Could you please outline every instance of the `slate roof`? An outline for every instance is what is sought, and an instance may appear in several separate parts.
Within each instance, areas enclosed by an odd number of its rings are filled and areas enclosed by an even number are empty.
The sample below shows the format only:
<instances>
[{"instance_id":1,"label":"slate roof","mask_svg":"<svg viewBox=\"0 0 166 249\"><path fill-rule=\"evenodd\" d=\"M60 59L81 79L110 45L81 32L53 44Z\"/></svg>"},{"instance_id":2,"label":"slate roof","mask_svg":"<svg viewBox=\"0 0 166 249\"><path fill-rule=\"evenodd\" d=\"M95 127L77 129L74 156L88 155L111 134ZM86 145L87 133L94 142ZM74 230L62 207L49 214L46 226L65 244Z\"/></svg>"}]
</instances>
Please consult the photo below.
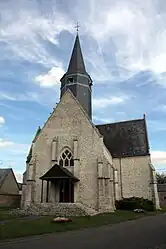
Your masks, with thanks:
<instances>
[{"instance_id":1,"label":"slate roof","mask_svg":"<svg viewBox=\"0 0 166 249\"><path fill-rule=\"evenodd\" d=\"M4 169L0 168L0 189L5 179L9 173L9 172L13 169L9 168Z\"/></svg>"},{"instance_id":2,"label":"slate roof","mask_svg":"<svg viewBox=\"0 0 166 249\"><path fill-rule=\"evenodd\" d=\"M137 156L149 155L149 149L147 131L145 118L143 119L132 120L120 122L108 124L98 125L96 125L101 135L103 135L104 142L106 146L110 152L112 156L116 158L120 157Z\"/></svg>"},{"instance_id":3,"label":"slate roof","mask_svg":"<svg viewBox=\"0 0 166 249\"><path fill-rule=\"evenodd\" d=\"M77 34L73 49L69 65L67 72L67 74L74 73L78 72L79 73L87 74L86 71L84 62L82 53L80 43L78 34Z\"/></svg>"},{"instance_id":4,"label":"slate roof","mask_svg":"<svg viewBox=\"0 0 166 249\"><path fill-rule=\"evenodd\" d=\"M65 168L60 166L61 165L55 164L52 168L45 173L41 178L40 176L40 179L45 180L61 179L71 178L72 179L75 181L79 181L72 173Z\"/></svg>"}]
</instances>

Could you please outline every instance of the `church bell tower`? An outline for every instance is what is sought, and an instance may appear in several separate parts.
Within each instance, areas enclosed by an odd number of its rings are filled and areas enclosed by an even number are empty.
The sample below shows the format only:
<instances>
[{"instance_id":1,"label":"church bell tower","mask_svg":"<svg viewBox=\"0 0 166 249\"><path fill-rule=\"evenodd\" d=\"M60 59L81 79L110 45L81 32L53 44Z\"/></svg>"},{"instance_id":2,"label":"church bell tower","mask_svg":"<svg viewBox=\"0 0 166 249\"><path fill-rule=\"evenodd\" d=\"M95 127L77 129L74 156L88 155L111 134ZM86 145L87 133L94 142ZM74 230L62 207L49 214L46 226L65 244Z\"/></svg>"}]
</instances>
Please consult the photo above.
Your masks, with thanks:
<instances>
[{"instance_id":1,"label":"church bell tower","mask_svg":"<svg viewBox=\"0 0 166 249\"><path fill-rule=\"evenodd\" d=\"M67 72L65 73L61 79L60 99L68 88L70 90L82 106L90 118L91 120L92 113L91 98L91 94L92 80L90 76L86 71L82 53L79 38L78 33L77 33L75 41L74 46L69 64Z\"/></svg>"}]
</instances>

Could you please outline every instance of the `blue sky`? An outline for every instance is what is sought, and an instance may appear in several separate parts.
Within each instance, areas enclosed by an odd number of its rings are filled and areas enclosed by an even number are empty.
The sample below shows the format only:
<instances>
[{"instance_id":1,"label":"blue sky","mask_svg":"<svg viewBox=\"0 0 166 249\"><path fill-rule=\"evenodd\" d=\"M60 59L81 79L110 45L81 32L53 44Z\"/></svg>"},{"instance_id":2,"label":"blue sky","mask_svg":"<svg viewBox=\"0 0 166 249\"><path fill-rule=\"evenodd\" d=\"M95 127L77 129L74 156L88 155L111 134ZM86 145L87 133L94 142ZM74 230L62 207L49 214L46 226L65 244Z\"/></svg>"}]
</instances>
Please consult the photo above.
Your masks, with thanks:
<instances>
[{"instance_id":1,"label":"blue sky","mask_svg":"<svg viewBox=\"0 0 166 249\"><path fill-rule=\"evenodd\" d=\"M165 27L166 13L166 3L162 0L149 0L145 1L129 0L86 0L58 1L48 0L33 1L23 0L12 1L0 0L0 7L0 161L1 167L12 167L19 181L25 168L25 162L29 147L38 126L42 126L49 116L59 99L59 80L67 68L76 33L75 26L78 20L81 26L79 32L86 68L93 80L93 121L97 124L138 118L142 118L145 112L146 116L153 164L159 172L166 171L166 45L166 31Z\"/></svg>"}]
</instances>

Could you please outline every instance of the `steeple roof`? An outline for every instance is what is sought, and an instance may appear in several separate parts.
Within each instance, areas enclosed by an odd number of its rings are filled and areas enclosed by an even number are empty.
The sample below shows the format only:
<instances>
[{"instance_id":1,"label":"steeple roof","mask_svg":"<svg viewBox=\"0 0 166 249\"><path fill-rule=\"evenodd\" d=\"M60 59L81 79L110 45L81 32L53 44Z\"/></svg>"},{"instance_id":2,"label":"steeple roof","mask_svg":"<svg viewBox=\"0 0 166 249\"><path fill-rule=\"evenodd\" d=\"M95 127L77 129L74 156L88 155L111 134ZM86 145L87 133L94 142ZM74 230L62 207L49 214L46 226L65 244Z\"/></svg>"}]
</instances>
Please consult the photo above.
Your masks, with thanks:
<instances>
[{"instance_id":1,"label":"steeple roof","mask_svg":"<svg viewBox=\"0 0 166 249\"><path fill-rule=\"evenodd\" d=\"M69 65L67 72L68 73L75 73L79 72L80 73L87 74L86 71L84 62L82 53L80 43L78 33L75 40L75 42L74 47L72 53Z\"/></svg>"}]
</instances>

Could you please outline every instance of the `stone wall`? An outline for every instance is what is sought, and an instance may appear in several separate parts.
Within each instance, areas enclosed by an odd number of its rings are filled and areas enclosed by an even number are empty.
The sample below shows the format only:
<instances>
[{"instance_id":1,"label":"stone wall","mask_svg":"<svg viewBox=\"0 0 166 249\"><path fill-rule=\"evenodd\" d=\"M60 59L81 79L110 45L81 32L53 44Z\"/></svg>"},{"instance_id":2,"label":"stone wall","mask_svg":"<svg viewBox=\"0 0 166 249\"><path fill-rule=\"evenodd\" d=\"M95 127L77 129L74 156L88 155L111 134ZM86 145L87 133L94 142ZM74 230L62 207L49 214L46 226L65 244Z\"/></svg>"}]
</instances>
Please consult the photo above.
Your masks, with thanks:
<instances>
[{"instance_id":1,"label":"stone wall","mask_svg":"<svg viewBox=\"0 0 166 249\"><path fill-rule=\"evenodd\" d=\"M0 206L13 206L18 207L20 206L21 196L20 194L15 194L17 195L11 194L4 194L0 193Z\"/></svg>"},{"instance_id":2,"label":"stone wall","mask_svg":"<svg viewBox=\"0 0 166 249\"><path fill-rule=\"evenodd\" d=\"M148 156L136 156L138 157L133 157L119 158L113 159L114 166L117 168L118 172L119 193L120 198L124 197L125 198L134 196L147 198L151 200L152 198L152 182L151 169L149 165L150 163L150 157Z\"/></svg>"}]
</instances>

